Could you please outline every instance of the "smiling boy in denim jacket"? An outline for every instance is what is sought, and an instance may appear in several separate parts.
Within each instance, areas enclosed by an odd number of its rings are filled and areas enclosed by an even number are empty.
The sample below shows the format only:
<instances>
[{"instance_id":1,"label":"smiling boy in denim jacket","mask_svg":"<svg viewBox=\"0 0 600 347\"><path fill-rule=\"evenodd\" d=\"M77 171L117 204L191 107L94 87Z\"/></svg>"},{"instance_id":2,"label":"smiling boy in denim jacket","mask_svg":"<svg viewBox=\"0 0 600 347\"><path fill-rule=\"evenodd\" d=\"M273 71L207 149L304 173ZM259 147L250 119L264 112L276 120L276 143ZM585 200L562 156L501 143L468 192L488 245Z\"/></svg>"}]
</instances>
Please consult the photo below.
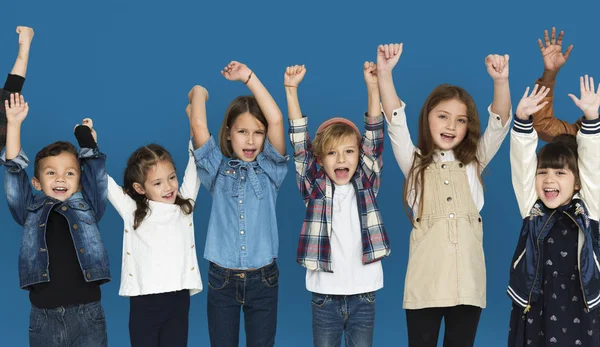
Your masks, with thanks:
<instances>
[{"instance_id":1,"label":"smiling boy in denim jacket","mask_svg":"<svg viewBox=\"0 0 600 347\"><path fill-rule=\"evenodd\" d=\"M5 101L7 124L6 152L0 158L0 163L4 162L6 194L9 208L16 222L24 227L19 257L19 274L21 288L28 290L31 304L29 335L30 346L107 346L106 322L100 302L100 284L110 281L108 257L101 240L97 224L105 211L107 196L107 176L105 168L105 155L99 152L91 119L84 119L83 125L75 127L75 134L81 148L78 154L72 143L60 141L46 146L36 156L34 164L34 176L30 183L43 194L33 194L26 169L29 160L21 149L20 136L21 125L28 112L28 106L21 95L12 93L9 100Z\"/></svg>"}]
</instances>

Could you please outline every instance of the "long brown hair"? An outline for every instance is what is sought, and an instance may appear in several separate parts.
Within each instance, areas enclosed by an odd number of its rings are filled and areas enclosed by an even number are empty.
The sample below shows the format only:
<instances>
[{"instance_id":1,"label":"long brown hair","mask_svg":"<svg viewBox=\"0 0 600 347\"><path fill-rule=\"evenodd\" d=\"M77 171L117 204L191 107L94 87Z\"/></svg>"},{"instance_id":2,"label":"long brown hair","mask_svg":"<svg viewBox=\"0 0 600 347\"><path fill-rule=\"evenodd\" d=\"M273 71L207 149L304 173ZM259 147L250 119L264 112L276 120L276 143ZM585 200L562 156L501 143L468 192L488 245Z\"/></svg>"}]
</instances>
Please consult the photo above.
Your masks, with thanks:
<instances>
[{"instance_id":1,"label":"long brown hair","mask_svg":"<svg viewBox=\"0 0 600 347\"><path fill-rule=\"evenodd\" d=\"M136 203L136 209L134 213L134 223L133 228L137 229L147 215L149 209L148 200L146 196L138 193L133 186L134 182L142 185L146 180L146 176L149 170L160 162L165 162L170 163L175 167L174 162L169 152L161 146L156 144L150 144L146 146L138 148L128 159L127 166L124 173L123 188L124 192L130 196ZM178 193L174 204L179 206L185 215L193 212L193 199L183 199Z\"/></svg>"},{"instance_id":2,"label":"long brown hair","mask_svg":"<svg viewBox=\"0 0 600 347\"><path fill-rule=\"evenodd\" d=\"M442 84L435 88L427 98L420 112L419 120L418 137L417 147L421 152L415 152L412 165L404 185L404 207L406 214L412 220L411 210L418 217L422 214L423 204L425 168L433 162L434 151L436 148L430 131L429 118L429 114L436 106L442 102L450 100L456 100L463 103L467 108L467 115L468 121L466 137L452 150L456 159L466 165L474 161L477 165L481 174L481 164L476 156L478 141L480 137L480 122L478 113L473 98L463 89L457 86ZM413 188L415 191L415 199L409 204L408 199ZM419 211L413 210L418 196ZM419 189L418 195L415 189Z\"/></svg>"},{"instance_id":3,"label":"long brown hair","mask_svg":"<svg viewBox=\"0 0 600 347\"><path fill-rule=\"evenodd\" d=\"M239 96L230 103L226 111L219 133L219 146L222 154L227 157L231 158L235 155L232 146L231 141L227 139L230 130L238 117L245 112L249 113L262 123L265 128L265 132L268 133L268 122L259 106L255 96Z\"/></svg>"}]
</instances>

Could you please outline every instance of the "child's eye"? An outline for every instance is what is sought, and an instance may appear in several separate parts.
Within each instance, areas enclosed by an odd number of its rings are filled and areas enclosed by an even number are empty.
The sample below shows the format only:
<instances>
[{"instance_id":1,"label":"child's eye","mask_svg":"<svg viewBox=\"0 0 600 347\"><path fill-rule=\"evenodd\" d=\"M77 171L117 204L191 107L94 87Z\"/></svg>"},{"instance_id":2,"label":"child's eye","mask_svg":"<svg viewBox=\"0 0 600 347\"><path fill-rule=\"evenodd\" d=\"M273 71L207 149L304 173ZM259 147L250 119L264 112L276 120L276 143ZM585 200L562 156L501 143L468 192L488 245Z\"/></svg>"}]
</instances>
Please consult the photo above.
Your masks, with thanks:
<instances>
[{"instance_id":1,"label":"child's eye","mask_svg":"<svg viewBox=\"0 0 600 347\"><path fill-rule=\"evenodd\" d=\"M538 175L542 175L546 174L546 171L544 170L538 170L536 174Z\"/></svg>"},{"instance_id":2,"label":"child's eye","mask_svg":"<svg viewBox=\"0 0 600 347\"><path fill-rule=\"evenodd\" d=\"M238 133L245 134L246 132L246 130L239 130Z\"/></svg>"},{"instance_id":3,"label":"child's eye","mask_svg":"<svg viewBox=\"0 0 600 347\"><path fill-rule=\"evenodd\" d=\"M334 151L331 151L327 152L327 155L334 155L337 153Z\"/></svg>"},{"instance_id":4,"label":"child's eye","mask_svg":"<svg viewBox=\"0 0 600 347\"><path fill-rule=\"evenodd\" d=\"M346 153L350 154L354 153L354 150L353 149L349 149L345 151L347 152Z\"/></svg>"},{"instance_id":5,"label":"child's eye","mask_svg":"<svg viewBox=\"0 0 600 347\"><path fill-rule=\"evenodd\" d=\"M263 131L257 131L256 133L257 135L261 135L261 136L265 134L265 132Z\"/></svg>"},{"instance_id":6,"label":"child's eye","mask_svg":"<svg viewBox=\"0 0 600 347\"><path fill-rule=\"evenodd\" d=\"M157 182L152 185L156 186L159 186L160 184L160 182Z\"/></svg>"},{"instance_id":7,"label":"child's eye","mask_svg":"<svg viewBox=\"0 0 600 347\"><path fill-rule=\"evenodd\" d=\"M54 172L53 171L49 171L45 174L50 175L54 175Z\"/></svg>"},{"instance_id":8,"label":"child's eye","mask_svg":"<svg viewBox=\"0 0 600 347\"><path fill-rule=\"evenodd\" d=\"M177 177L174 175L172 176L168 179L173 180Z\"/></svg>"},{"instance_id":9,"label":"child's eye","mask_svg":"<svg viewBox=\"0 0 600 347\"><path fill-rule=\"evenodd\" d=\"M458 120L460 123L466 124L467 123L467 119L462 118Z\"/></svg>"},{"instance_id":10,"label":"child's eye","mask_svg":"<svg viewBox=\"0 0 600 347\"><path fill-rule=\"evenodd\" d=\"M76 174L73 172L67 172L67 175L69 176L73 176Z\"/></svg>"}]
</instances>

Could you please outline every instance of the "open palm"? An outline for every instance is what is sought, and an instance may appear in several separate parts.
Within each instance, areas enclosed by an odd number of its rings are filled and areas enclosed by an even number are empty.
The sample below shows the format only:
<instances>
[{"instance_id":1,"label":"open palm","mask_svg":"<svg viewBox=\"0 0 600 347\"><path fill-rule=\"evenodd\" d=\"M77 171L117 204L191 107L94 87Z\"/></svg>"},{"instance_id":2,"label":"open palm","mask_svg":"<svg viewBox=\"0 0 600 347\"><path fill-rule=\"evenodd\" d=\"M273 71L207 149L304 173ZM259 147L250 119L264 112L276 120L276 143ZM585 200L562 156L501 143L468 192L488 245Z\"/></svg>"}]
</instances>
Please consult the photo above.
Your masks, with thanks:
<instances>
[{"instance_id":1,"label":"open palm","mask_svg":"<svg viewBox=\"0 0 600 347\"><path fill-rule=\"evenodd\" d=\"M548 103L547 101L540 103L544 97L548 95L550 89L544 86L539 89L537 83L529 96L529 87L527 87L525 92L517 107L516 114L519 119L526 120L533 114L538 111Z\"/></svg>"},{"instance_id":2,"label":"open palm","mask_svg":"<svg viewBox=\"0 0 600 347\"><path fill-rule=\"evenodd\" d=\"M7 122L10 123L21 124L27 116L29 108L28 107L28 103L25 102L23 96L19 94L11 94L10 99L5 101L5 106Z\"/></svg>"},{"instance_id":3,"label":"open palm","mask_svg":"<svg viewBox=\"0 0 600 347\"><path fill-rule=\"evenodd\" d=\"M587 75L580 77L580 98L578 98L572 94L568 94L574 102L584 113L587 119L594 119L598 117L598 110L600 107L600 85L598 86L598 90L599 91L595 92L594 85L594 79Z\"/></svg>"},{"instance_id":4,"label":"open palm","mask_svg":"<svg viewBox=\"0 0 600 347\"><path fill-rule=\"evenodd\" d=\"M562 51L562 42L564 34L563 30L560 33L557 41L556 36L556 29L552 28L551 38L548 37L548 31L545 29L544 36L544 42L540 39L537 40L541 51L545 70L554 71L558 71L566 62L574 45L570 45L564 53Z\"/></svg>"}]
</instances>

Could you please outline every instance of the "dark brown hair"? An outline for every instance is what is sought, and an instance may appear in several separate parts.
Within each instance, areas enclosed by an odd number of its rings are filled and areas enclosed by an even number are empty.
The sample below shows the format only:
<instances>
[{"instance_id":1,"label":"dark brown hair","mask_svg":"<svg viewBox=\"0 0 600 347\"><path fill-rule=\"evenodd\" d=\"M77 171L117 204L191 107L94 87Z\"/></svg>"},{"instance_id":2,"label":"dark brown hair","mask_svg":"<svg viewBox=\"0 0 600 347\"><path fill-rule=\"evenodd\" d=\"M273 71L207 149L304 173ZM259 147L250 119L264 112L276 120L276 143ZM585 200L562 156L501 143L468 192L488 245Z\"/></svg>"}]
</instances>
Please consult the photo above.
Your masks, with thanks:
<instances>
[{"instance_id":1,"label":"dark brown hair","mask_svg":"<svg viewBox=\"0 0 600 347\"><path fill-rule=\"evenodd\" d=\"M40 179L39 175L40 165L40 161L45 158L53 156L57 156L65 152L74 155L77 160L78 156L78 152L74 145L69 142L63 141L57 141L41 149L36 155L34 162L34 178Z\"/></svg>"},{"instance_id":2,"label":"dark brown hair","mask_svg":"<svg viewBox=\"0 0 600 347\"><path fill-rule=\"evenodd\" d=\"M133 228L137 229L147 215L149 207L147 196L138 193L134 188L132 184L137 183L143 185L146 180L146 176L149 170L160 162L165 162L170 163L175 167L173 160L168 151L161 146L156 144L149 144L149 145L139 148L128 158L127 166L124 173L123 188L124 192L130 196L136 203L136 209L134 213L134 223ZM183 199L178 193L174 204L179 205L184 214L190 214L193 210L193 199Z\"/></svg>"},{"instance_id":3,"label":"dark brown hair","mask_svg":"<svg viewBox=\"0 0 600 347\"><path fill-rule=\"evenodd\" d=\"M463 103L467 109L467 115L468 121L466 137L452 150L456 159L466 165L474 161L477 165L481 174L481 165L476 156L477 148L481 130L479 116L473 98L463 89L457 86L442 84L435 88L428 96L420 112L419 120L418 137L417 147L421 153L415 152L412 165L404 185L404 208L408 217L412 220L411 210L418 217L421 215L423 206L424 183L425 170L433 161L433 155L436 148L431 134L429 122L429 114L436 106L442 102L450 100L456 100ZM414 207L416 200L409 204L408 199L412 189L419 189L421 192L415 192L415 197L419 196L419 211L414 211Z\"/></svg>"},{"instance_id":4,"label":"dark brown hair","mask_svg":"<svg viewBox=\"0 0 600 347\"><path fill-rule=\"evenodd\" d=\"M239 96L230 103L226 111L219 134L219 146L221 151L224 156L232 158L234 156L234 152L231 143L227 138L229 135L230 130L238 117L243 113L248 112L264 125L266 133L268 130L268 123L254 96Z\"/></svg>"},{"instance_id":5,"label":"dark brown hair","mask_svg":"<svg viewBox=\"0 0 600 347\"><path fill-rule=\"evenodd\" d=\"M537 155L537 169L569 169L575 177L575 184L580 186L580 179L578 165L578 148L576 138L574 135L566 134L562 134L553 138L552 141L541 148Z\"/></svg>"}]
</instances>

